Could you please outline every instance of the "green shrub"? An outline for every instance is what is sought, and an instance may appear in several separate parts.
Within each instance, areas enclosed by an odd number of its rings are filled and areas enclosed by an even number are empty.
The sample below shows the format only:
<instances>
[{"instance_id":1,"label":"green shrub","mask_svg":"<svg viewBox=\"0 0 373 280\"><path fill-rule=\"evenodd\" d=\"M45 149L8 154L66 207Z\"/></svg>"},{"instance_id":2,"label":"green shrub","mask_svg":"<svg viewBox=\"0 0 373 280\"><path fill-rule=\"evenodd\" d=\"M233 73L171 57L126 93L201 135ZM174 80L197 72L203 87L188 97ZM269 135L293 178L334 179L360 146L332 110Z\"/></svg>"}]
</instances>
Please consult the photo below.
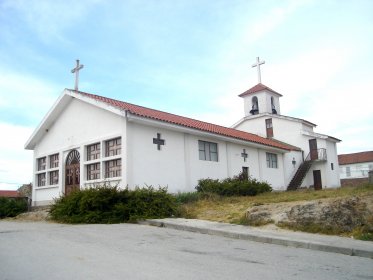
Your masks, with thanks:
<instances>
[{"instance_id":1,"label":"green shrub","mask_svg":"<svg viewBox=\"0 0 373 280\"><path fill-rule=\"evenodd\" d=\"M23 198L12 198L0 197L0 218L13 217L14 217L28 210L28 206L27 201Z\"/></svg>"},{"instance_id":2,"label":"green shrub","mask_svg":"<svg viewBox=\"0 0 373 280\"><path fill-rule=\"evenodd\" d=\"M52 206L50 212L51 218L56 221L68 223L108 223L133 222L142 219L171 217L176 211L176 203L174 197L167 193L167 188L160 188L156 190L152 187L138 188L134 190L120 189L116 187L104 186L94 187L74 192L67 196L58 198Z\"/></svg>"},{"instance_id":3,"label":"green shrub","mask_svg":"<svg viewBox=\"0 0 373 280\"><path fill-rule=\"evenodd\" d=\"M176 202L180 204L183 204L195 202L201 199L201 193L197 192L188 192L182 193L180 192L175 195Z\"/></svg>"},{"instance_id":4,"label":"green shrub","mask_svg":"<svg viewBox=\"0 0 373 280\"><path fill-rule=\"evenodd\" d=\"M253 178L247 177L246 173L240 173L239 175L232 178L227 178L222 180L214 179L202 179L198 181L198 185L196 187L197 192L202 193L215 193L224 196L254 196L261 193L267 192L271 192L273 190L268 183L264 182L260 182Z\"/></svg>"}]
</instances>

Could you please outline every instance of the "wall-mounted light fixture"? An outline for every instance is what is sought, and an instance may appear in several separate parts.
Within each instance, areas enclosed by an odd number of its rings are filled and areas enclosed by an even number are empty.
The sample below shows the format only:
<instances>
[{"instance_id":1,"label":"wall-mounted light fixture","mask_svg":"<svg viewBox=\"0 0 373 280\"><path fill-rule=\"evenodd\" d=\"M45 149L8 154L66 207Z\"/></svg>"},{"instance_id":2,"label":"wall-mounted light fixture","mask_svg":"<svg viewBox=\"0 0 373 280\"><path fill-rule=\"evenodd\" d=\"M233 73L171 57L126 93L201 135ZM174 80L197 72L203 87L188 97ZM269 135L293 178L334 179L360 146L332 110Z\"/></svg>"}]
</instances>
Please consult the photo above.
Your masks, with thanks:
<instances>
[{"instance_id":1,"label":"wall-mounted light fixture","mask_svg":"<svg viewBox=\"0 0 373 280\"><path fill-rule=\"evenodd\" d=\"M296 162L295 158L293 157L292 163L294 168L295 168Z\"/></svg>"}]
</instances>

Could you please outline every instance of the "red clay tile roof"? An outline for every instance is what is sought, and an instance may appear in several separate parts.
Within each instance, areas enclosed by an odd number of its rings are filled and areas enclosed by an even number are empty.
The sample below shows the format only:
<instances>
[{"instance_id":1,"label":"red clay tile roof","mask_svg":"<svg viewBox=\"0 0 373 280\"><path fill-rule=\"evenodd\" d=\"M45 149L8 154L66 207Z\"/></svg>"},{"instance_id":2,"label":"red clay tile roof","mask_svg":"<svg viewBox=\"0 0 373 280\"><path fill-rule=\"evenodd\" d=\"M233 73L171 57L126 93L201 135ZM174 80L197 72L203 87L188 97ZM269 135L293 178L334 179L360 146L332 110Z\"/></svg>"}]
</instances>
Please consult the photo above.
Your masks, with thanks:
<instances>
[{"instance_id":1,"label":"red clay tile roof","mask_svg":"<svg viewBox=\"0 0 373 280\"><path fill-rule=\"evenodd\" d=\"M243 97L247 95L255 93L263 90L267 90L279 95L282 96L281 94L264 85L260 83L258 83L258 84L246 91L240 94L239 97Z\"/></svg>"},{"instance_id":2,"label":"red clay tile roof","mask_svg":"<svg viewBox=\"0 0 373 280\"><path fill-rule=\"evenodd\" d=\"M0 197L20 197L20 193L19 195L18 191L10 190L0 190Z\"/></svg>"},{"instance_id":3,"label":"red clay tile roof","mask_svg":"<svg viewBox=\"0 0 373 280\"><path fill-rule=\"evenodd\" d=\"M125 110L135 115L182 126L207 132L225 136L241 140L255 143L286 150L294 150L294 146L292 146L265 138L261 137L257 135L242 131L209 123L185 117L136 105L129 103L108 98L84 92L71 90L71 91L105 103L123 110Z\"/></svg>"},{"instance_id":4,"label":"red clay tile roof","mask_svg":"<svg viewBox=\"0 0 373 280\"><path fill-rule=\"evenodd\" d=\"M348 154L344 154L338 155L338 160L340 165L351 164L356 163L373 162L373 151L367 151L365 152L354 153Z\"/></svg>"}]
</instances>

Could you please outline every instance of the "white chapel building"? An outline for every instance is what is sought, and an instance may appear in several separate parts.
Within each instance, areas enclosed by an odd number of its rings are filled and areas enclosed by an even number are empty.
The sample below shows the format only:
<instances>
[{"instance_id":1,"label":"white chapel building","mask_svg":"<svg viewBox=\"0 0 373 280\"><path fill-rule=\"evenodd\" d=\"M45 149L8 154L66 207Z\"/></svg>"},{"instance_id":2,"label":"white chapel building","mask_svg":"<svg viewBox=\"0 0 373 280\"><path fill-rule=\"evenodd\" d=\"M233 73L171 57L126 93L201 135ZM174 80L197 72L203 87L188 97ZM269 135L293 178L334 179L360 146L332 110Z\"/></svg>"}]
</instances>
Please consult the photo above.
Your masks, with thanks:
<instances>
[{"instance_id":1,"label":"white chapel building","mask_svg":"<svg viewBox=\"0 0 373 280\"><path fill-rule=\"evenodd\" d=\"M315 124L301 119L281 115L280 106L281 94L260 83L238 96L243 97L245 116L230 128L229 128L96 95L76 90L65 89L26 143L24 148L34 151L33 159L34 163L32 200L35 207L52 203L54 198L67 194L74 190L105 183L132 188L139 186L151 185L155 187L167 186L170 193L193 191L199 179L206 178L222 179L246 172L252 177L269 183L274 190L296 189L300 187L313 187L317 189L340 186L339 170L336 144L341 141L330 136L313 132Z\"/></svg>"}]
</instances>

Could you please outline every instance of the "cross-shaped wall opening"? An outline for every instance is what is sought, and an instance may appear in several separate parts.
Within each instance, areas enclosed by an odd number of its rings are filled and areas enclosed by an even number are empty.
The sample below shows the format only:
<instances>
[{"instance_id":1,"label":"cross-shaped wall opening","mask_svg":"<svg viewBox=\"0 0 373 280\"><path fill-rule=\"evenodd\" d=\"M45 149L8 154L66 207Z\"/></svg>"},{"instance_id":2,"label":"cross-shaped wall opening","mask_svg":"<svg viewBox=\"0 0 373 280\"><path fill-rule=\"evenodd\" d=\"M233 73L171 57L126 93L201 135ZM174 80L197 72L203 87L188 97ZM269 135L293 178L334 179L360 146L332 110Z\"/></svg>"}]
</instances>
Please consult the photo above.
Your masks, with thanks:
<instances>
[{"instance_id":1,"label":"cross-shaped wall opening","mask_svg":"<svg viewBox=\"0 0 373 280\"><path fill-rule=\"evenodd\" d=\"M248 156L248 154L247 154L245 149L244 148L242 154L241 152L241 157L243 157L244 161L245 163Z\"/></svg>"},{"instance_id":2,"label":"cross-shaped wall opening","mask_svg":"<svg viewBox=\"0 0 373 280\"><path fill-rule=\"evenodd\" d=\"M165 140L163 139L161 139L161 134L159 133L157 133L157 138L153 138L153 144L156 144L157 145L157 149L160 150L161 150L161 145L165 145Z\"/></svg>"}]
</instances>

